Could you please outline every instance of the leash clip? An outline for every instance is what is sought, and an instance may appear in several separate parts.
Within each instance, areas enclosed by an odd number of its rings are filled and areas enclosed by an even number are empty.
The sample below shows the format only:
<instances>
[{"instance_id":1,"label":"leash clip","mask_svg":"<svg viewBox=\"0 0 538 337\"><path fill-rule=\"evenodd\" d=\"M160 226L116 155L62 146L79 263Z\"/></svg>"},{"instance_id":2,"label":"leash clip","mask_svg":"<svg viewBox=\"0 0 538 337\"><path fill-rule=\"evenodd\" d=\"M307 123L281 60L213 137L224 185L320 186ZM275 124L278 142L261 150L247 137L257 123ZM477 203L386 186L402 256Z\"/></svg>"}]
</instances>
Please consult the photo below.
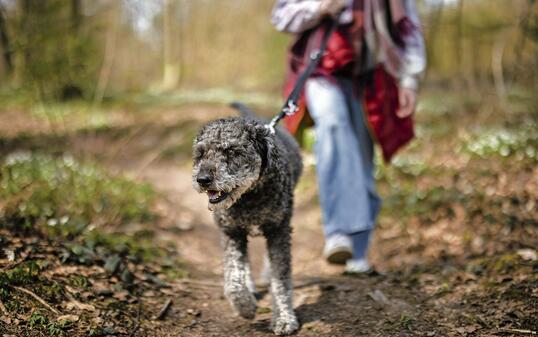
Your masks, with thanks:
<instances>
[{"instance_id":1,"label":"leash clip","mask_svg":"<svg viewBox=\"0 0 538 337\"><path fill-rule=\"evenodd\" d=\"M299 106L292 100L288 100L287 105L283 110L284 112L287 116L293 115L299 108Z\"/></svg>"},{"instance_id":2,"label":"leash clip","mask_svg":"<svg viewBox=\"0 0 538 337\"><path fill-rule=\"evenodd\" d=\"M286 105L282 110L282 112L271 120L270 123L269 123L264 126L269 130L271 134L275 134L275 128L279 121L285 116L290 116L294 114L299 108L299 106L294 102L295 101L291 99L289 100L288 100ZM283 111L284 114L282 114Z\"/></svg>"},{"instance_id":3,"label":"leash clip","mask_svg":"<svg viewBox=\"0 0 538 337\"><path fill-rule=\"evenodd\" d=\"M265 128L268 129L271 134L274 135L276 131L275 130L275 126L277 122L278 124L278 117L274 117L271 121L270 123L265 125Z\"/></svg>"}]
</instances>

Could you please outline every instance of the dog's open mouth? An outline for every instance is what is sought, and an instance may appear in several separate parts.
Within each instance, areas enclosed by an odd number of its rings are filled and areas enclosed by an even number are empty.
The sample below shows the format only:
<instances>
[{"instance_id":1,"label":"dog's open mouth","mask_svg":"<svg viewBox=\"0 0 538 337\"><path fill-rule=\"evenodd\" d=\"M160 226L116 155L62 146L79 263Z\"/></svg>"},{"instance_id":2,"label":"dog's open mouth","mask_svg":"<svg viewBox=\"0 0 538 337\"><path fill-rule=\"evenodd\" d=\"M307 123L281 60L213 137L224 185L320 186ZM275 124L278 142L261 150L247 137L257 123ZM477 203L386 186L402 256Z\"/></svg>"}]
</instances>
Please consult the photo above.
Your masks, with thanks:
<instances>
[{"instance_id":1,"label":"dog's open mouth","mask_svg":"<svg viewBox=\"0 0 538 337\"><path fill-rule=\"evenodd\" d=\"M210 203L214 204L218 203L222 201L228 197L230 193L228 193L221 191L208 190L207 193L209 200Z\"/></svg>"}]
</instances>

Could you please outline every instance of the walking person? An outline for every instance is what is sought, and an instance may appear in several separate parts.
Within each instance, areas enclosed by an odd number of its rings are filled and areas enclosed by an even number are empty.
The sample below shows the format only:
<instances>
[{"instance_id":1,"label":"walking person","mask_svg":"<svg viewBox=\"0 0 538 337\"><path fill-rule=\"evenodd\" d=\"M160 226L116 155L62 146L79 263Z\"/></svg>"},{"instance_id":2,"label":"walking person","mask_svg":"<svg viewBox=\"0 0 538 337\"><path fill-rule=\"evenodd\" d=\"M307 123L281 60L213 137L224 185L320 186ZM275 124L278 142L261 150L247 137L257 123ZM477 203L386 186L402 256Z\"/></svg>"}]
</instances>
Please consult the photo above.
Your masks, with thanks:
<instances>
[{"instance_id":1,"label":"walking person","mask_svg":"<svg viewBox=\"0 0 538 337\"><path fill-rule=\"evenodd\" d=\"M374 179L373 148L375 141L380 145L385 160L389 161L393 154L413 137L412 115L415 109L420 76L426 65L423 39L414 0L277 0L272 15L272 22L278 30L295 34L296 38L289 51L286 91L290 91L309 59L309 55L318 48L324 31L332 24L331 20L338 20L338 28L329 39L327 50L315 72L306 82L299 110L296 114L285 119L286 125L291 132L296 132L308 112L314 123L316 139L315 152L325 240L324 255L329 263L346 264L346 272L357 273L366 272L371 269L367 256L369 244L381 205L381 200L377 193Z\"/></svg>"}]
</instances>

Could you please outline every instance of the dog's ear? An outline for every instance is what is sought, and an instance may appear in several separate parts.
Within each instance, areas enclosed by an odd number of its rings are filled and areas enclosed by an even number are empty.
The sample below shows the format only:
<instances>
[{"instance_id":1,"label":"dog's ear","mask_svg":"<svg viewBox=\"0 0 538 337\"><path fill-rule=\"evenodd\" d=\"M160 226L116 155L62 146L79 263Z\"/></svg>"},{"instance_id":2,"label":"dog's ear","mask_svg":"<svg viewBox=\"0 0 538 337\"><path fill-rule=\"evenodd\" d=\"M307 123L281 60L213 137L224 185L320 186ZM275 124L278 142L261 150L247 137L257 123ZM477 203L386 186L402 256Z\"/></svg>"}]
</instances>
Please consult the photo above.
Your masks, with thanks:
<instances>
[{"instance_id":1,"label":"dog's ear","mask_svg":"<svg viewBox=\"0 0 538 337\"><path fill-rule=\"evenodd\" d=\"M258 124L254 126L254 145L261 158L262 161L260 170L260 174L263 174L267 168L271 165L271 153L273 146L273 136L268 128L263 125Z\"/></svg>"}]
</instances>

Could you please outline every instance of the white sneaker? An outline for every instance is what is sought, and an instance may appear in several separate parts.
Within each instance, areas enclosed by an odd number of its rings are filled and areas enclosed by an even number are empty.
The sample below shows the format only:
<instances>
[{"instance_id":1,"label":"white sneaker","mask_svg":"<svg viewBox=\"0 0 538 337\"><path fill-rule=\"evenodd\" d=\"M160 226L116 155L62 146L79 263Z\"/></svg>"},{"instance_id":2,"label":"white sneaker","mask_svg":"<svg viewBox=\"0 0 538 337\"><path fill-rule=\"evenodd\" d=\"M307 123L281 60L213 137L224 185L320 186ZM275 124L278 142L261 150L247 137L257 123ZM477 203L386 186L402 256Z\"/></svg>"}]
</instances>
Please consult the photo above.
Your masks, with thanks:
<instances>
[{"instance_id":1,"label":"white sneaker","mask_svg":"<svg viewBox=\"0 0 538 337\"><path fill-rule=\"evenodd\" d=\"M363 259L350 259L346 261L346 265L345 272L348 273L357 274L370 272L372 269L370 265L366 259L362 258Z\"/></svg>"},{"instance_id":2,"label":"white sneaker","mask_svg":"<svg viewBox=\"0 0 538 337\"><path fill-rule=\"evenodd\" d=\"M327 238L326 241L323 253L324 256L329 263L336 264L343 264L352 257L352 242L349 236L341 234L336 234Z\"/></svg>"}]
</instances>

